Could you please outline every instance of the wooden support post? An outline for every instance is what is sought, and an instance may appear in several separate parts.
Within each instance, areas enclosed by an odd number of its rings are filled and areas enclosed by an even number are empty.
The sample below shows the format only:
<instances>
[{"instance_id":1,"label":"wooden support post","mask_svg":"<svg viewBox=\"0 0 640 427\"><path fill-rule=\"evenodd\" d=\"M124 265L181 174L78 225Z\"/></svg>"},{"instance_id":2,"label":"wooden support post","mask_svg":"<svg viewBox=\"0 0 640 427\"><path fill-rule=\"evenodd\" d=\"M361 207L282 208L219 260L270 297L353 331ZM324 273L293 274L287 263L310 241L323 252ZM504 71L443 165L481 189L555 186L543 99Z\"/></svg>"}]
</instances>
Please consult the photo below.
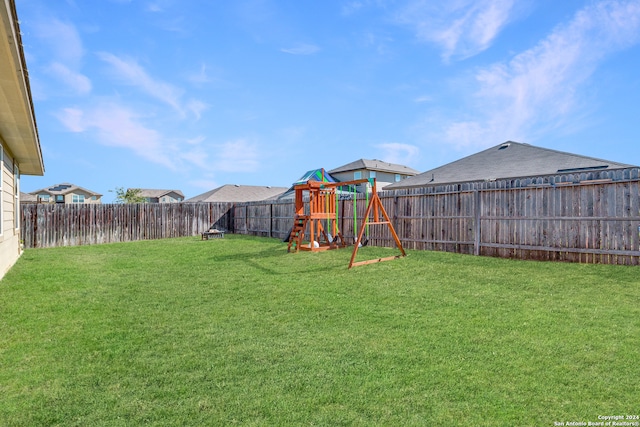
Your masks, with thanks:
<instances>
[{"instance_id":1,"label":"wooden support post","mask_svg":"<svg viewBox=\"0 0 640 427\"><path fill-rule=\"evenodd\" d=\"M313 243L315 239L315 231L314 224L315 226L315 221L313 218L310 222L310 244L309 242L310 249L313 249Z\"/></svg>"},{"instance_id":2,"label":"wooden support post","mask_svg":"<svg viewBox=\"0 0 640 427\"><path fill-rule=\"evenodd\" d=\"M386 212L377 193L374 193L370 201L365 214L363 223L358 235L349 265L349 269L355 266L395 259L406 256L406 254L391 222L389 217ZM372 224L386 224L388 227L401 254L397 256L377 259L371 262L362 261L360 262L354 262L364 233L365 227L367 225L368 219L372 209L374 210L374 217L379 218L378 212L383 216L385 220L384 222L378 221Z\"/></svg>"},{"instance_id":3,"label":"wooden support post","mask_svg":"<svg viewBox=\"0 0 640 427\"><path fill-rule=\"evenodd\" d=\"M481 196L480 191L476 189L473 194L474 194L474 255L480 255L481 229L481 211L482 207L481 200Z\"/></svg>"}]
</instances>

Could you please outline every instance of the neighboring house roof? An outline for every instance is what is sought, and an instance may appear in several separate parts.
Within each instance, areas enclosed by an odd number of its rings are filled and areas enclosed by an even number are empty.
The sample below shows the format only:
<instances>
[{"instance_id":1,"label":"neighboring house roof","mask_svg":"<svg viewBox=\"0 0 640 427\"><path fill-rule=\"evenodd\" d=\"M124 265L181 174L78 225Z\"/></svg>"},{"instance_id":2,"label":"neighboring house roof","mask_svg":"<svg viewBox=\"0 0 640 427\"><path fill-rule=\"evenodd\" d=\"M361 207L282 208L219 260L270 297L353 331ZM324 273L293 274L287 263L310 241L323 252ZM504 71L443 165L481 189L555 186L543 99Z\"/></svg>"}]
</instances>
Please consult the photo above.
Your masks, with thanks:
<instances>
[{"instance_id":1,"label":"neighboring house roof","mask_svg":"<svg viewBox=\"0 0 640 427\"><path fill-rule=\"evenodd\" d=\"M20 202L29 204L30 203L37 203L38 199L36 195L33 195L28 193L20 192Z\"/></svg>"},{"instance_id":2,"label":"neighboring house roof","mask_svg":"<svg viewBox=\"0 0 640 427\"><path fill-rule=\"evenodd\" d=\"M179 190L154 189L140 189L139 188L140 192L137 196L148 198L160 198L169 195L170 193L174 193L184 199L184 194Z\"/></svg>"},{"instance_id":3,"label":"neighboring house roof","mask_svg":"<svg viewBox=\"0 0 640 427\"><path fill-rule=\"evenodd\" d=\"M64 195L80 191L89 195L102 196L102 194L97 193L78 186L73 184L67 183L61 183L53 186L30 192L29 194L36 195L44 193L47 193L51 195Z\"/></svg>"},{"instance_id":4,"label":"neighboring house roof","mask_svg":"<svg viewBox=\"0 0 640 427\"><path fill-rule=\"evenodd\" d=\"M360 159L329 171L329 173L337 173L361 170L363 169L375 171L403 174L406 175L415 175L419 173L419 171L403 165L395 164L377 160Z\"/></svg>"},{"instance_id":5,"label":"neighboring house roof","mask_svg":"<svg viewBox=\"0 0 640 427\"><path fill-rule=\"evenodd\" d=\"M284 187L258 186L239 185L227 184L184 201L186 202L242 202L259 201L276 197L288 189Z\"/></svg>"},{"instance_id":6,"label":"neighboring house roof","mask_svg":"<svg viewBox=\"0 0 640 427\"><path fill-rule=\"evenodd\" d=\"M0 2L0 65L0 91L2 102L0 102L0 139L5 147L9 150L19 166L21 174L32 175L44 175L44 164L38 134L30 87L26 62L23 50L20 29L14 0Z\"/></svg>"},{"instance_id":7,"label":"neighboring house roof","mask_svg":"<svg viewBox=\"0 0 640 427\"><path fill-rule=\"evenodd\" d=\"M477 153L387 186L384 190L391 190L403 188L418 187L513 178L520 178L609 169L620 169L634 166L535 146L511 141L508 141Z\"/></svg>"}]
</instances>

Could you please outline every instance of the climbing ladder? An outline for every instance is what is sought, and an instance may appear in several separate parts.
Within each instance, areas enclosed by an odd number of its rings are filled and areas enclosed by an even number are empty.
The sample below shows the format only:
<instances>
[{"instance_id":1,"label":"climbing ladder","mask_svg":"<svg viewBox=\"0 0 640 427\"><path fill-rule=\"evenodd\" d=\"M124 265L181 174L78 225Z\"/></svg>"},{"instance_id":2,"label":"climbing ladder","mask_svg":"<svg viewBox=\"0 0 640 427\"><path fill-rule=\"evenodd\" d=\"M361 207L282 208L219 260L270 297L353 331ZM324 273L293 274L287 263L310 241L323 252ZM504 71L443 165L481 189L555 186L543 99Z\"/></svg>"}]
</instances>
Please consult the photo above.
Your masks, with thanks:
<instances>
[{"instance_id":1,"label":"climbing ladder","mask_svg":"<svg viewBox=\"0 0 640 427\"><path fill-rule=\"evenodd\" d=\"M303 239L308 220L308 217L300 217L296 216L294 220L294 224L291 232L289 238L288 248L288 252L291 252L293 246L293 251L298 252L300 246Z\"/></svg>"}]
</instances>

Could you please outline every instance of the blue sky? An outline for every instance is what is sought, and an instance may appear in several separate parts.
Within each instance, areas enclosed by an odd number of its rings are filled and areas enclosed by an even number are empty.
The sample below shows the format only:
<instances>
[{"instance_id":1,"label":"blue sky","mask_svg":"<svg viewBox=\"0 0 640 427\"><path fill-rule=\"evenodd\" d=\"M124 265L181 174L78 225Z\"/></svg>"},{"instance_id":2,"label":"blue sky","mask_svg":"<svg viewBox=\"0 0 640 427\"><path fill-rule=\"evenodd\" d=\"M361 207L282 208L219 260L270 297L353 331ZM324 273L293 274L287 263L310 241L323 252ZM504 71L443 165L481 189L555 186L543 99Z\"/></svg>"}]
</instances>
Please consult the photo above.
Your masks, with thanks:
<instances>
[{"instance_id":1,"label":"blue sky","mask_svg":"<svg viewBox=\"0 0 640 427\"><path fill-rule=\"evenodd\" d=\"M331 169L361 158L402 163L422 172L508 140L636 165L640 164L640 0L565 1L549 0L232 0L16 0L46 169L44 177L22 176L22 190L27 192L66 181L103 194L105 203L113 200L115 187L179 189L189 198L225 184L288 186L310 168Z\"/></svg>"}]
</instances>

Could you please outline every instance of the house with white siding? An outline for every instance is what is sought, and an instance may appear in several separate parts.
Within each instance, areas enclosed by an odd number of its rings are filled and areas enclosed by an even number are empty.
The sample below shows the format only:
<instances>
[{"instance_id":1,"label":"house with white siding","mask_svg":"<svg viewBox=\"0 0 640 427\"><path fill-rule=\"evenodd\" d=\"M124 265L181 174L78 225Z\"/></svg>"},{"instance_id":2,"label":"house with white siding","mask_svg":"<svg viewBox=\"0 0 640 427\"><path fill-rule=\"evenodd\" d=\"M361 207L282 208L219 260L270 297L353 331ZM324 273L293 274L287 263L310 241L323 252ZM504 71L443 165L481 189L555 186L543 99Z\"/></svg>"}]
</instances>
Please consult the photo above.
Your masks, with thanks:
<instances>
[{"instance_id":1,"label":"house with white siding","mask_svg":"<svg viewBox=\"0 0 640 427\"><path fill-rule=\"evenodd\" d=\"M144 198L147 203L176 203L183 202L185 198L183 193L179 190L171 189L172 190L164 189L139 189L137 196ZM133 190L132 188L127 190Z\"/></svg>"},{"instance_id":2,"label":"house with white siding","mask_svg":"<svg viewBox=\"0 0 640 427\"><path fill-rule=\"evenodd\" d=\"M69 183L61 183L31 192L29 194L36 197L36 203L73 204L93 204L102 203L102 195L82 187Z\"/></svg>"},{"instance_id":3,"label":"house with white siding","mask_svg":"<svg viewBox=\"0 0 640 427\"><path fill-rule=\"evenodd\" d=\"M21 254L20 233L20 175L44 175L44 164L37 129L25 58L21 38L18 19L14 0L6 0L0 3L0 279L11 268Z\"/></svg>"},{"instance_id":4,"label":"house with white siding","mask_svg":"<svg viewBox=\"0 0 640 427\"><path fill-rule=\"evenodd\" d=\"M341 166L328 171L337 181L345 181L376 178L376 191L379 191L385 187L394 183L400 182L419 173L418 171L407 166L374 159L358 159L358 160Z\"/></svg>"}]
</instances>

